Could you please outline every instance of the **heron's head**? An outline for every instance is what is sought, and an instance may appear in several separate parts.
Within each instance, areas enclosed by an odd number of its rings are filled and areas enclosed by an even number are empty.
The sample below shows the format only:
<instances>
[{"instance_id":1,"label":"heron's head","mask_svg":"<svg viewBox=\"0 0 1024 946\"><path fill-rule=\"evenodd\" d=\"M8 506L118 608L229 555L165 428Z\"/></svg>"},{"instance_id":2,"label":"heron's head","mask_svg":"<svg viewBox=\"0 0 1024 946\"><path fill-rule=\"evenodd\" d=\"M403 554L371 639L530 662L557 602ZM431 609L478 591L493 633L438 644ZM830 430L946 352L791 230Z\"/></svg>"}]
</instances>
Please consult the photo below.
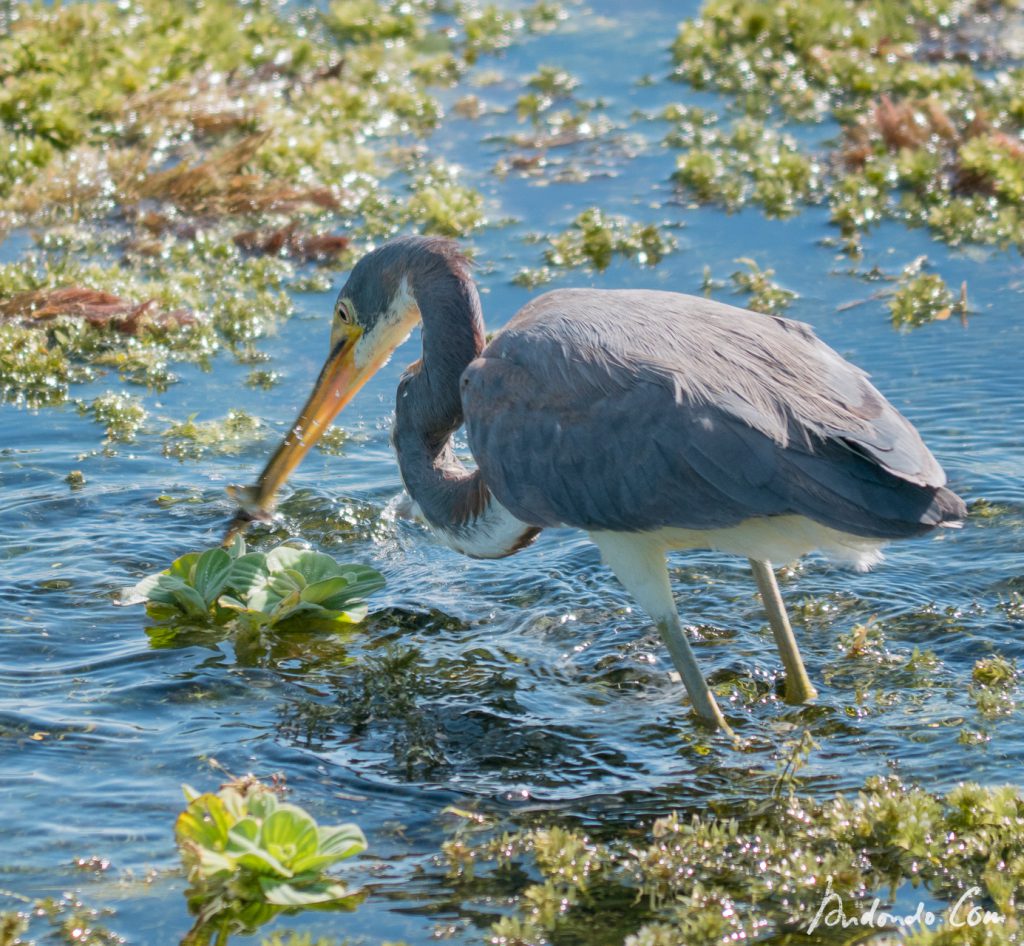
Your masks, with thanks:
<instances>
[{"instance_id":1,"label":"heron's head","mask_svg":"<svg viewBox=\"0 0 1024 946\"><path fill-rule=\"evenodd\" d=\"M303 410L268 464L255 487L231 491L250 517L265 517L272 508L274 494L355 394L388 360L421 318L416 294L431 292L434 284L457 261L465 262L453 242L419 237L406 237L389 242L360 259L340 292L334 307L328 356Z\"/></svg>"}]
</instances>

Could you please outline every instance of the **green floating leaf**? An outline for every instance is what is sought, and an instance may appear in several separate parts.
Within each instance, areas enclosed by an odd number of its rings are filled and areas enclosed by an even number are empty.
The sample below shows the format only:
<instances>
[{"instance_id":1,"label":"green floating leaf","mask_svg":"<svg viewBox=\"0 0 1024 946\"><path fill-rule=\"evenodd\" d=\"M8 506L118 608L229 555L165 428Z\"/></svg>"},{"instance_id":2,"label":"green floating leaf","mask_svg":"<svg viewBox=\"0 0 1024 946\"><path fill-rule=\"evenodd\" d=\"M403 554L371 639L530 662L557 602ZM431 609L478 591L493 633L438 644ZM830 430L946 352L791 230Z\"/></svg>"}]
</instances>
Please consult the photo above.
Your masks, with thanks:
<instances>
[{"instance_id":1,"label":"green floating leaf","mask_svg":"<svg viewBox=\"0 0 1024 946\"><path fill-rule=\"evenodd\" d=\"M224 584L225 589L239 595L246 595L260 580L265 579L268 574L266 556L262 553L255 552L243 554L233 560L226 580Z\"/></svg>"},{"instance_id":2,"label":"green floating leaf","mask_svg":"<svg viewBox=\"0 0 1024 946\"><path fill-rule=\"evenodd\" d=\"M348 579L339 576L325 579L308 584L301 592L301 599L305 602L319 604L346 591L349 585Z\"/></svg>"},{"instance_id":3,"label":"green floating leaf","mask_svg":"<svg viewBox=\"0 0 1024 946\"><path fill-rule=\"evenodd\" d=\"M228 578L232 570L232 560L225 550L217 548L208 550L202 554L196 563L192 581L195 588L206 604L207 608L215 602L224 589Z\"/></svg>"},{"instance_id":4,"label":"green floating leaf","mask_svg":"<svg viewBox=\"0 0 1024 946\"><path fill-rule=\"evenodd\" d=\"M353 907L357 904L351 892L343 883L320 880L315 880L300 886L295 883L268 878L260 878L259 884L265 898L268 903L280 906L297 908L330 904Z\"/></svg>"},{"instance_id":5,"label":"green floating leaf","mask_svg":"<svg viewBox=\"0 0 1024 946\"><path fill-rule=\"evenodd\" d=\"M283 863L294 869L296 861L314 856L317 851L319 838L316 823L305 811L293 805L282 805L264 820L260 836L260 845Z\"/></svg>"},{"instance_id":6,"label":"green floating leaf","mask_svg":"<svg viewBox=\"0 0 1024 946\"><path fill-rule=\"evenodd\" d=\"M308 624L357 623L366 617L365 597L384 586L384 577L368 566L338 563L329 555L284 544L267 554L247 551L244 540L237 536L229 548L188 553L175 561L165 572L147 577L122 593L123 604L145 602L151 617L170 622L185 616L190 622L229 625L233 622L251 629L275 626L302 617Z\"/></svg>"},{"instance_id":7,"label":"green floating leaf","mask_svg":"<svg viewBox=\"0 0 1024 946\"><path fill-rule=\"evenodd\" d=\"M236 823L229 831L229 852L234 859L238 867L257 874L288 878L293 877L293 872L272 853L263 846L260 836L261 826L258 820L247 817Z\"/></svg>"}]
</instances>

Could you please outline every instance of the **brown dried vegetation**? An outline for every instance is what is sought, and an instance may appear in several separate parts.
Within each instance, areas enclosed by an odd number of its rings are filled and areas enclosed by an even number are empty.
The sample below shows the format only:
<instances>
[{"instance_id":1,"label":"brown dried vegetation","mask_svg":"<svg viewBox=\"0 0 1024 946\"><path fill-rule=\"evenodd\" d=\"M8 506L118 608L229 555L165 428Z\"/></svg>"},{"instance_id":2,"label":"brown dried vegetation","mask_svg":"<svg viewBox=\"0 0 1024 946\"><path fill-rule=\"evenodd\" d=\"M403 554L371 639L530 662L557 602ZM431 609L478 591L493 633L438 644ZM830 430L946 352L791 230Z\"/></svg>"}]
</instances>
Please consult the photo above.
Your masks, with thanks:
<instances>
[{"instance_id":1,"label":"brown dried vegetation","mask_svg":"<svg viewBox=\"0 0 1024 946\"><path fill-rule=\"evenodd\" d=\"M80 319L95 327L111 329L124 334L137 335L144 326L177 327L195 323L195 316L186 310L160 311L154 298L137 302L106 292L82 287L72 286L53 289L41 289L17 293L0 303L0 322L17 322L24 325L37 325L62 317Z\"/></svg>"},{"instance_id":2,"label":"brown dried vegetation","mask_svg":"<svg viewBox=\"0 0 1024 946\"><path fill-rule=\"evenodd\" d=\"M302 262L329 262L338 258L350 244L348 236L302 232L299 221L292 221L281 228L248 230L236 234L232 240L243 251L255 254L284 256Z\"/></svg>"},{"instance_id":3,"label":"brown dried vegetation","mask_svg":"<svg viewBox=\"0 0 1024 946\"><path fill-rule=\"evenodd\" d=\"M243 169L269 137L271 132L264 131L248 136L194 164L184 161L174 167L148 175L137 186L136 193L139 198L164 201L187 213L221 216L287 210L302 206L314 205L326 209L338 209L341 202L333 189L326 187L302 188L251 173L244 173Z\"/></svg>"},{"instance_id":4,"label":"brown dried vegetation","mask_svg":"<svg viewBox=\"0 0 1024 946\"><path fill-rule=\"evenodd\" d=\"M867 115L846 129L846 142L841 151L842 161L851 169L861 168L873 152L873 142L881 140L889 151L896 152L903 148L916 149L932 144L956 142L960 137L951 119L941 104L933 98L918 101L907 99L895 101L883 94Z\"/></svg>"}]
</instances>

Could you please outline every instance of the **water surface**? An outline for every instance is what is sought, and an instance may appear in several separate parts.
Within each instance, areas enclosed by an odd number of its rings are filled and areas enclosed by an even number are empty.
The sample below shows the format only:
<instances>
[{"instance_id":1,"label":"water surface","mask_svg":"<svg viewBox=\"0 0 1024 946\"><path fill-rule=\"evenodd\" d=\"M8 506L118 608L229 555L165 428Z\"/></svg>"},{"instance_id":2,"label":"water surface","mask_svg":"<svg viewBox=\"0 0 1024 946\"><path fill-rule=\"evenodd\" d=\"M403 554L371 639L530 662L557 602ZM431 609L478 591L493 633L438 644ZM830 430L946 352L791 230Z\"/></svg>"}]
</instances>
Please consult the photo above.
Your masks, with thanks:
<instances>
[{"instance_id":1,"label":"water surface","mask_svg":"<svg viewBox=\"0 0 1024 946\"><path fill-rule=\"evenodd\" d=\"M710 754L670 679L667 653L581 533L551 529L527 552L499 562L472 562L435 544L422 529L387 514L401 487L388 442L396 380L419 352L416 335L366 388L340 420L353 437L340 458L313 452L290 484L277 539L296 534L339 557L371 563L389 579L365 625L346 637L316 634L281 637L269 650L198 638L157 647L140 610L114 606L117 590L188 550L215 544L231 511L223 486L251 481L302 402L326 353L332 294L298 295L299 312L266 347L285 382L268 392L244 387L246 368L221 357L209 373L184 365L181 383L145 399L154 421L137 442L104 456L99 428L72 406L34 411L0 407L0 562L0 789L4 798L0 886L32 898L77 888L90 903L117 909L109 924L135 944L175 944L189 925L171 830L184 782L211 789L221 778L211 759L231 773L284 774L297 799L324 822L355 820L366 830L371 852L347 871L372 894L351 917L311 914L279 921L278 926L426 944L439 930L453 943L481 942L480 918L461 910L433 860L446 836L446 805L477 806L513 821L518 812L548 810L609 830L754 794L771 783L780 744L807 725L821 744L805 771L808 790L822 794L857 788L867 775L892 771L939 793L961 780L1020 781L1024 735L1015 718L983 719L968 694L972 666L989 653L1024 658L1022 611L1002 607L1024 588L1024 432L1020 369L1024 332L1024 268L1017 252L956 251L892 223L871 233L857 267L819 243L834 233L822 208L781 223L750 209L733 215L680 203L668 181L675 155L657 144L666 129L658 122L633 123L636 146L619 152L581 145L578 159L606 165L585 183L548 183L490 173L506 147L494 137L519 129L512 114L447 120L430 143L487 193L495 216L518 218L475 239L488 330L496 330L533 294L509 282L518 268L540 264L540 249L522 235L564 228L590 204L675 227L680 249L654 269L617 261L605 273L573 272L555 284L700 290L704 267L726 279L737 257L752 257L800 296L789 311L861 367L915 424L967 501L983 498L1003 510L962 530L890 547L885 565L868 574L846 574L810 557L782 583L787 600L831 605L795 611L797 633L821 698L811 711L789 708L774 696L780 666L745 562L705 552L674 556L671 569L683 620L697 626L697 657L712 680L737 682L730 711L749 748ZM608 1L578 9L560 31L514 47L496 63L506 78L486 94L496 103L513 104L524 78L545 62L566 68L625 126L634 110L714 99L669 82L637 83L669 72L668 42L697 4L648 3L639 17ZM953 286L967 279L973 310L966 328L954 319L900 334L863 274L876 264L892 272L922 253ZM179 463L161 455L161 419L222 416L239 406L268 422L266 437L237 454ZM876 660L851 660L837 640L872 618L885 630L885 653ZM935 652L939 667L924 674L905 667L914 647ZM95 879L72 865L91 856L111 859L111 868ZM27 236L13 233L0 248L4 260L23 253ZM74 391L87 400L117 383L108 377ZM72 490L64 479L81 468L87 485Z\"/></svg>"}]
</instances>

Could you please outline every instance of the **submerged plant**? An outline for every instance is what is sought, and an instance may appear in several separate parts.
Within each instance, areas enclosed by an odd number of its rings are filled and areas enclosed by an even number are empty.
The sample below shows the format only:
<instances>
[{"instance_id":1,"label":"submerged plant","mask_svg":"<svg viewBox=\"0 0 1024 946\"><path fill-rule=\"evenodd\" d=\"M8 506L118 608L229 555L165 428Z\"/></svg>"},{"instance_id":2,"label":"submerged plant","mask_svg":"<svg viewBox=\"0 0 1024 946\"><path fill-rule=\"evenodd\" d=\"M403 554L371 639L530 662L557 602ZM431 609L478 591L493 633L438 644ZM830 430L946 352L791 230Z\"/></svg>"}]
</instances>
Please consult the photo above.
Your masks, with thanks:
<instances>
[{"instance_id":1,"label":"submerged plant","mask_svg":"<svg viewBox=\"0 0 1024 946\"><path fill-rule=\"evenodd\" d=\"M149 616L172 623L224 625L235 619L248 627L273 627L293 619L343 624L359 623L367 614L366 596L384 586L384 578L372 568L355 564L340 564L328 554L282 545L268 553L247 552L243 537L237 535L230 547L189 553L177 559L167 570L147 577L124 592L123 603L145 602Z\"/></svg>"},{"instance_id":2,"label":"submerged plant","mask_svg":"<svg viewBox=\"0 0 1024 946\"><path fill-rule=\"evenodd\" d=\"M954 295L939 274L919 272L922 260L909 265L900 277L899 284L888 304L893 325L899 327L916 327L932 321L940 321L948 318L955 309L963 314L966 304L963 293L959 303L954 303Z\"/></svg>"},{"instance_id":3,"label":"submerged plant","mask_svg":"<svg viewBox=\"0 0 1024 946\"><path fill-rule=\"evenodd\" d=\"M257 418L239 409L231 409L224 418L198 422L194 413L183 422L174 424L163 433L164 442L163 455L183 461L187 459L198 460L210 449L227 454L236 453L259 436L263 423Z\"/></svg>"},{"instance_id":4,"label":"submerged plant","mask_svg":"<svg viewBox=\"0 0 1024 946\"><path fill-rule=\"evenodd\" d=\"M761 269L757 262L748 258L738 258L735 262L745 265L747 269L735 271L731 275L731 279L738 290L748 293L747 307L754 311L776 315L788 308L796 297L796 293L780 286L773 279L775 272L772 268Z\"/></svg>"},{"instance_id":5,"label":"submerged plant","mask_svg":"<svg viewBox=\"0 0 1024 946\"><path fill-rule=\"evenodd\" d=\"M903 882L925 886L931 898L949 905L913 925L918 943L1008 946L1019 942L1020 922L1017 893L1024 873L1024 798L1015 786L986 787L964 782L942 797L902 784L898 779L873 777L857 792L819 801L802 794L784 793L773 801L755 800L734 816L671 814L625 836L604 840L582 829L543 825L506 834L489 824L465 823L443 849L451 873L471 896L493 903L496 884L513 883L517 911L492 925L490 943L593 942L588 933L601 928L604 942L640 946L722 946L739 942L854 942L835 938L837 922L822 917L877 915ZM794 741L792 759L801 758L806 741Z\"/></svg>"},{"instance_id":6,"label":"submerged plant","mask_svg":"<svg viewBox=\"0 0 1024 946\"><path fill-rule=\"evenodd\" d=\"M74 944L74 946L124 946L126 939L106 926L102 921L116 912L110 907L95 908L82 901L77 894L67 893L60 897L45 897L34 901L11 890L3 890L4 896L23 903L23 910L0 912L0 946L33 946L36 942ZM26 933L33 937L43 938L27 938Z\"/></svg>"},{"instance_id":7,"label":"submerged plant","mask_svg":"<svg viewBox=\"0 0 1024 946\"><path fill-rule=\"evenodd\" d=\"M80 405L80 411L90 413L95 421L106 426L106 441L130 443L134 441L139 430L146 419L148 413L139 398L119 392L108 391L93 400L90 405Z\"/></svg>"},{"instance_id":8,"label":"submerged plant","mask_svg":"<svg viewBox=\"0 0 1024 946\"><path fill-rule=\"evenodd\" d=\"M175 836L190 885L186 895L197 922L186 942L208 943L210 930L253 929L283 911L308 907L353 909L360 895L326 872L332 865L366 850L366 839L357 825L320 826L308 812L298 806L280 801L276 791L251 777L232 780L216 793L201 793L185 785L184 791L188 804L175 823Z\"/></svg>"},{"instance_id":9,"label":"submerged plant","mask_svg":"<svg viewBox=\"0 0 1024 946\"><path fill-rule=\"evenodd\" d=\"M643 265L655 265L676 248L676 241L672 235L665 233L656 225L635 223L620 215L607 214L595 206L580 212L568 231L550 238L550 247L545 252L545 259L550 265L562 268L572 268L588 264L598 271L606 270L617 254L634 260Z\"/></svg>"}]
</instances>

